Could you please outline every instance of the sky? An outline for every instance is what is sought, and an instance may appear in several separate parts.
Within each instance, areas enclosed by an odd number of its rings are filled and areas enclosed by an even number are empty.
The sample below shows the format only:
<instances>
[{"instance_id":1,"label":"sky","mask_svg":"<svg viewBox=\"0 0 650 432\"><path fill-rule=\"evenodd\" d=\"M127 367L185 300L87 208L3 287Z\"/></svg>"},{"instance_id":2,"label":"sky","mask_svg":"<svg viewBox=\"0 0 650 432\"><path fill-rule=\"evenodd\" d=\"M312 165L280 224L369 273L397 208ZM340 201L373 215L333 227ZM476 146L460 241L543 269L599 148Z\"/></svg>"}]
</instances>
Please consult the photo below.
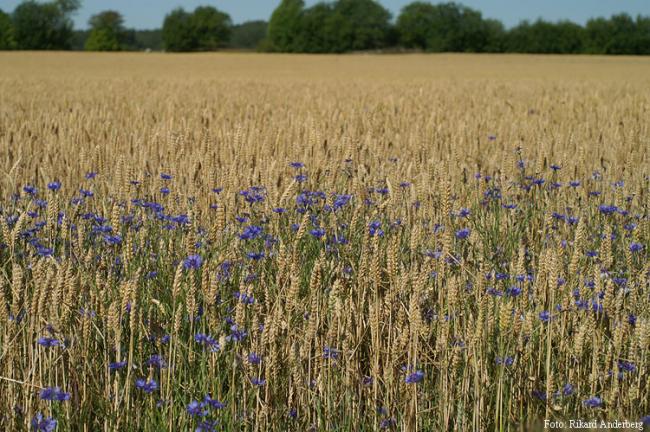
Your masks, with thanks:
<instances>
[{"instance_id":1,"label":"sky","mask_svg":"<svg viewBox=\"0 0 650 432\"><path fill-rule=\"evenodd\" d=\"M508 28L525 19L532 20L539 18L554 21L566 19L582 24L592 17L603 16L608 17L616 13L625 12L633 16L640 14L650 16L650 0L457 0L457 2L481 11L484 17L500 19ZM274 8L279 4L281 0L99 0L82 0L83 6L74 16L75 28L85 29L90 16L103 10L112 9L119 11L124 16L127 27L142 29L160 28L165 14L180 5L189 11L200 5L211 5L229 14L234 23L260 19L268 20ZM402 7L414 0L378 0L396 16ZM8 12L13 10L20 0L0 0L0 9ZM315 4L318 0L305 0L308 6Z\"/></svg>"}]
</instances>

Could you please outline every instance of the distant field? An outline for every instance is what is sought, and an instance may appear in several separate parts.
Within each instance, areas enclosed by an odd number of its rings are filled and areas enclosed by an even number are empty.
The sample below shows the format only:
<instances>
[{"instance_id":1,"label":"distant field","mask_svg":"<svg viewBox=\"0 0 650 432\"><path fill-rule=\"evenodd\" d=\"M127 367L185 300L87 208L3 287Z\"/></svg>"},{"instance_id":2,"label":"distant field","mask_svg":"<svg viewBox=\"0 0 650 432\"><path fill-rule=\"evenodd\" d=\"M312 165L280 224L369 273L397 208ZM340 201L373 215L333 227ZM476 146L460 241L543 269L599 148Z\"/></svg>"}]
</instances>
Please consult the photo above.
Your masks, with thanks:
<instances>
[{"instance_id":1,"label":"distant field","mask_svg":"<svg viewBox=\"0 0 650 432\"><path fill-rule=\"evenodd\" d=\"M539 427L545 419L650 420L650 263L649 183L650 179L650 58L630 57L486 55L352 55L330 56L238 54L164 54L0 53L0 429L20 430L32 423L43 431L56 420L59 430L497 430Z\"/></svg>"}]
</instances>

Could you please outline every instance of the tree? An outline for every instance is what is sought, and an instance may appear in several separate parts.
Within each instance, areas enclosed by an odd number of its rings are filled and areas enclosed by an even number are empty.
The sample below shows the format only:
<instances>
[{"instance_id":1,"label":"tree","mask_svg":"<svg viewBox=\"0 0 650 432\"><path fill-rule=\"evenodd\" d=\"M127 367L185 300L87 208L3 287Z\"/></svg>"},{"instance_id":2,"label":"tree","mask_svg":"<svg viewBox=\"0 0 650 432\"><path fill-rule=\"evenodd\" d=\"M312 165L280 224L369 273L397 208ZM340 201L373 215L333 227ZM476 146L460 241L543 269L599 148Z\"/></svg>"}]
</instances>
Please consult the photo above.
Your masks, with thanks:
<instances>
[{"instance_id":1,"label":"tree","mask_svg":"<svg viewBox=\"0 0 650 432\"><path fill-rule=\"evenodd\" d=\"M646 17L641 16L637 16L636 23L636 35L635 40L636 50L636 54L641 55L650 55L650 16Z\"/></svg>"},{"instance_id":2,"label":"tree","mask_svg":"<svg viewBox=\"0 0 650 432\"><path fill-rule=\"evenodd\" d=\"M91 31L85 44L85 49L89 51L119 51L127 48L128 33L124 25L124 19L120 13L112 10L108 10L90 17L89 24Z\"/></svg>"},{"instance_id":3,"label":"tree","mask_svg":"<svg viewBox=\"0 0 650 432\"><path fill-rule=\"evenodd\" d=\"M213 7L196 7L193 13L189 13L181 8L176 9L166 16L163 25L162 36L166 51L203 51L214 50L225 45L230 37L232 24L229 16Z\"/></svg>"},{"instance_id":4,"label":"tree","mask_svg":"<svg viewBox=\"0 0 650 432\"><path fill-rule=\"evenodd\" d=\"M459 52L497 52L501 50L504 34L503 24L495 20L484 20L480 12L454 3L447 3L435 5L423 2L414 2L404 7L399 15L396 26L399 34L400 41L406 48L418 48L436 52L454 51Z\"/></svg>"},{"instance_id":5,"label":"tree","mask_svg":"<svg viewBox=\"0 0 650 432\"><path fill-rule=\"evenodd\" d=\"M399 42L406 48L414 48L427 49L428 40L435 26L435 6L429 3L421 2L414 2L403 7L397 21L396 25L399 35Z\"/></svg>"},{"instance_id":6,"label":"tree","mask_svg":"<svg viewBox=\"0 0 650 432\"><path fill-rule=\"evenodd\" d=\"M378 49L386 46L390 35L390 25L391 13L374 0L339 0L335 5L330 30L337 32L337 51L364 50Z\"/></svg>"},{"instance_id":7,"label":"tree","mask_svg":"<svg viewBox=\"0 0 650 432\"><path fill-rule=\"evenodd\" d=\"M610 17L607 29L608 39L604 45L603 50L605 54L622 54L631 55L637 53L636 45L637 33L636 23L628 14L620 14Z\"/></svg>"},{"instance_id":8,"label":"tree","mask_svg":"<svg viewBox=\"0 0 650 432\"><path fill-rule=\"evenodd\" d=\"M340 44L337 40L337 29L335 25L336 16L332 5L324 3L319 3L305 10L301 18L299 35L296 40L295 45L297 51L312 53L319 53L342 52Z\"/></svg>"},{"instance_id":9,"label":"tree","mask_svg":"<svg viewBox=\"0 0 650 432\"><path fill-rule=\"evenodd\" d=\"M268 22L260 20L258 21L249 21L233 26L231 34L230 41L228 45L232 48L243 49L255 49L259 48L261 42L265 39L268 28Z\"/></svg>"},{"instance_id":10,"label":"tree","mask_svg":"<svg viewBox=\"0 0 650 432\"><path fill-rule=\"evenodd\" d=\"M190 21L191 15L181 8L177 8L166 16L163 25L162 32L162 36L165 49L172 52L188 51L192 51L196 45L195 36Z\"/></svg>"},{"instance_id":11,"label":"tree","mask_svg":"<svg viewBox=\"0 0 650 432\"><path fill-rule=\"evenodd\" d=\"M13 24L9 15L4 12L0 9L0 50L10 50L16 47Z\"/></svg>"},{"instance_id":12,"label":"tree","mask_svg":"<svg viewBox=\"0 0 650 432\"><path fill-rule=\"evenodd\" d=\"M288 52L298 51L296 44L300 34L301 22L304 6L304 0L283 0L272 14L269 22L267 40L268 38L268 49L273 51Z\"/></svg>"},{"instance_id":13,"label":"tree","mask_svg":"<svg viewBox=\"0 0 650 432\"><path fill-rule=\"evenodd\" d=\"M189 24L193 33L193 50L206 51L214 50L224 46L230 37L232 27L232 23L229 15L220 11L210 5L196 8L189 18Z\"/></svg>"},{"instance_id":14,"label":"tree","mask_svg":"<svg viewBox=\"0 0 650 432\"><path fill-rule=\"evenodd\" d=\"M579 53L584 51L585 39L584 29L579 25L566 21L556 23L552 23L538 19L534 24L524 21L510 31L508 35L507 50L511 52L548 53Z\"/></svg>"},{"instance_id":15,"label":"tree","mask_svg":"<svg viewBox=\"0 0 650 432\"><path fill-rule=\"evenodd\" d=\"M12 14L15 32L15 37L18 47L22 49L69 49L71 45L73 36L73 26L70 16L79 6L79 2L71 0L58 0L45 3L38 3L33 0L27 0L18 5Z\"/></svg>"}]
</instances>

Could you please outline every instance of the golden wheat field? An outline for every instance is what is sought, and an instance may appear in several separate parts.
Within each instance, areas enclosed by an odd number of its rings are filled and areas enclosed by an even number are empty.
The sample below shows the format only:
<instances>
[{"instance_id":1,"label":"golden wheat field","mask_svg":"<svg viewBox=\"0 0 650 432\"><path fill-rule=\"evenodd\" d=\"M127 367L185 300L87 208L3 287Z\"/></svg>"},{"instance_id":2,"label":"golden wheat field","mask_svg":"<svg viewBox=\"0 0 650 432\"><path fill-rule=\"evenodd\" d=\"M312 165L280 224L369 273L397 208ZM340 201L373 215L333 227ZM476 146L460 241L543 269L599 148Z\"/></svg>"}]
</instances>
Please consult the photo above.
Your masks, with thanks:
<instances>
[{"instance_id":1,"label":"golden wheat field","mask_svg":"<svg viewBox=\"0 0 650 432\"><path fill-rule=\"evenodd\" d=\"M543 427L545 420L568 429L573 418L637 430L650 423L650 210L650 59L629 57L477 55L363 55L317 56L242 54L109 54L0 52L0 429L50 431L404 430L529 430Z\"/></svg>"}]
</instances>

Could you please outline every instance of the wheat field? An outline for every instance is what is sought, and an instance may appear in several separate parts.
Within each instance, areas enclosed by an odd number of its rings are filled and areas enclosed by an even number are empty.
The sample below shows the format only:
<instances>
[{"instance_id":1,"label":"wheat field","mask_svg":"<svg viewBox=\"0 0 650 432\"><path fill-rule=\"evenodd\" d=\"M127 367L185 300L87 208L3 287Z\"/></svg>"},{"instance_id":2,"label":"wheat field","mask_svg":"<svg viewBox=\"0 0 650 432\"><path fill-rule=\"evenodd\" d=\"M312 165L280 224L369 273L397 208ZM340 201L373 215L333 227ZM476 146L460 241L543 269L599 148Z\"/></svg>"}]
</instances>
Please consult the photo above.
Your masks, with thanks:
<instances>
[{"instance_id":1,"label":"wheat field","mask_svg":"<svg viewBox=\"0 0 650 432\"><path fill-rule=\"evenodd\" d=\"M49 431L310 430L496 431L542 429L545 420L568 427L571 419L624 422L635 431L650 423L650 213L650 59L628 57L476 55L365 55L319 56L240 54L163 54L0 53L0 429Z\"/></svg>"}]
</instances>

